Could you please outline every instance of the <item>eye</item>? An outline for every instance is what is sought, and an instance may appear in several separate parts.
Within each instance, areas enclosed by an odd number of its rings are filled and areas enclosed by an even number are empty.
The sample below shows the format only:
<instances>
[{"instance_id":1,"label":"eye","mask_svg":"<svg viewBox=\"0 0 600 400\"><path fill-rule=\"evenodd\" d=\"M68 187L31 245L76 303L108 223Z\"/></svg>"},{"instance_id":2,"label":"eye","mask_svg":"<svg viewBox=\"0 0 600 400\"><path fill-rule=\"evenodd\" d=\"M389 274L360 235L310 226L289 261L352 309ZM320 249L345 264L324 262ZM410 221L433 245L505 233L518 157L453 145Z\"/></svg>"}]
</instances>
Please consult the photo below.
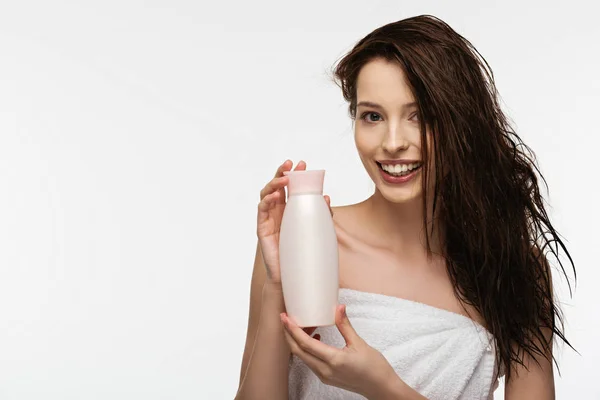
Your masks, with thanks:
<instances>
[{"instance_id":1,"label":"eye","mask_svg":"<svg viewBox=\"0 0 600 400\"><path fill-rule=\"evenodd\" d=\"M419 121L420 119L419 113L417 112L416 112L409 118L414 121Z\"/></svg>"},{"instance_id":2,"label":"eye","mask_svg":"<svg viewBox=\"0 0 600 400\"><path fill-rule=\"evenodd\" d=\"M361 115L360 119L365 121L369 123L372 123L377 122L381 120L381 116L378 113L374 112L365 112ZM366 118L371 115L372 116L376 116L376 118L380 118L375 120L371 119Z\"/></svg>"}]
</instances>

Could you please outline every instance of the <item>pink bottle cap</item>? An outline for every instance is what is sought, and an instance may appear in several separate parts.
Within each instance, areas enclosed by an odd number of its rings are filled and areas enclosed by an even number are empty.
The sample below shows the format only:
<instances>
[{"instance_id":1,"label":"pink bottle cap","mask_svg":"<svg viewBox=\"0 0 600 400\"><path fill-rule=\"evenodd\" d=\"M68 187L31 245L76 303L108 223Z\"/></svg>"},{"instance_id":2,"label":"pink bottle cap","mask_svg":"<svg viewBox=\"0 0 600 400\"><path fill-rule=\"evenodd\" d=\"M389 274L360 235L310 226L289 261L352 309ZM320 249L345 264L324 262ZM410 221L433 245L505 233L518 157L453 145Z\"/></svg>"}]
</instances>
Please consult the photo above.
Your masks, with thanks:
<instances>
[{"instance_id":1,"label":"pink bottle cap","mask_svg":"<svg viewBox=\"0 0 600 400\"><path fill-rule=\"evenodd\" d=\"M284 171L283 174L289 177L289 182L287 186L288 190L288 195L301 194L323 194L323 189L325 170L306 170L302 171Z\"/></svg>"}]
</instances>

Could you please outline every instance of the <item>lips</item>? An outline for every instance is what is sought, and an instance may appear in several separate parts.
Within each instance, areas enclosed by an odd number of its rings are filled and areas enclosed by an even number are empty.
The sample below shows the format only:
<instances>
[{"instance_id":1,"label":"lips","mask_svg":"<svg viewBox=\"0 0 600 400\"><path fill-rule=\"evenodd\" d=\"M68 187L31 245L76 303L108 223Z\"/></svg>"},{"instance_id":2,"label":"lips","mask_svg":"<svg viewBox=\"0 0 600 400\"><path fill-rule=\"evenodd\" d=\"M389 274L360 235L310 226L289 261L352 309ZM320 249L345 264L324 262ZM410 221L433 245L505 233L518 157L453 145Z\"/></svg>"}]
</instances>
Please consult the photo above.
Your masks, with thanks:
<instances>
[{"instance_id":1,"label":"lips","mask_svg":"<svg viewBox=\"0 0 600 400\"><path fill-rule=\"evenodd\" d=\"M422 165L420 165L416 168L412 170L408 173L401 175L392 175L384 170L382 166L379 162L376 162L381 175L383 180L388 183L395 184L402 184L408 182L414 178L420 171Z\"/></svg>"},{"instance_id":2,"label":"lips","mask_svg":"<svg viewBox=\"0 0 600 400\"><path fill-rule=\"evenodd\" d=\"M397 176L408 175L411 171L415 171L422 167L422 163L419 161L402 162L392 163L387 163L383 164L377 161L376 162L380 169L393 176Z\"/></svg>"}]
</instances>

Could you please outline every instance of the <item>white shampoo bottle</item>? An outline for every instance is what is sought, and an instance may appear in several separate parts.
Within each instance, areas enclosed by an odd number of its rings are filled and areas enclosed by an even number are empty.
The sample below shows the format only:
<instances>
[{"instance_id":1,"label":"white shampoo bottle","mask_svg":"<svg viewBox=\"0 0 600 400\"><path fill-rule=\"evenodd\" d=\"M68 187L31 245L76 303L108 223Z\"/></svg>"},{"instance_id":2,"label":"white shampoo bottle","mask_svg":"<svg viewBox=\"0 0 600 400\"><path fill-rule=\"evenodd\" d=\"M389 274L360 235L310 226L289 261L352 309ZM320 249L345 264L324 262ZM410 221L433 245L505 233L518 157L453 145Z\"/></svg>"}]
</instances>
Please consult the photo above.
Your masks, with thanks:
<instances>
[{"instance_id":1,"label":"white shampoo bottle","mask_svg":"<svg viewBox=\"0 0 600 400\"><path fill-rule=\"evenodd\" d=\"M335 324L335 310L338 303L339 277L338 254L338 243L332 216L323 195L323 187L325 170L309 170L305 171L287 171L283 173L290 178L287 186L288 196L281 223L279 242L281 277L284 300L287 314L301 327L315 327Z\"/></svg>"}]
</instances>

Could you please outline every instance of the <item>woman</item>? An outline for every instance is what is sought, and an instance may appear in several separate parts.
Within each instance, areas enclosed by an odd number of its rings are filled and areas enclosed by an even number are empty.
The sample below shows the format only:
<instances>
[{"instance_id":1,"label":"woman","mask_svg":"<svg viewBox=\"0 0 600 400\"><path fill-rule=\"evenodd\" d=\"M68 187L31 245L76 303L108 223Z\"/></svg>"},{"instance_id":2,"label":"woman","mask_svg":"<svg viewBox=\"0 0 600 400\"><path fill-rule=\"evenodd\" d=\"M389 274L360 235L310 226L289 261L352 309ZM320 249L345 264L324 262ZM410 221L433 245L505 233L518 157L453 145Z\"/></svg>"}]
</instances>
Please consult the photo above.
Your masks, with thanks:
<instances>
[{"instance_id":1,"label":"woman","mask_svg":"<svg viewBox=\"0 0 600 400\"><path fill-rule=\"evenodd\" d=\"M456 399L491 399L499 376L506 376L505 399L554 399L552 343L557 337L565 342L560 313L552 291L552 278L545 254L552 253L566 273L558 256L559 247L573 262L548 217L538 186L537 169L530 152L511 128L500 107L491 69L471 44L442 21L432 16L417 16L383 26L366 36L336 65L335 76L340 83L354 126L356 147L364 167L376 186L372 196L357 204L333 208L340 258L340 297L335 326L301 330L285 313L278 265L278 235L288 180L282 173L292 168L291 160L285 161L261 192L258 208L258 242L252 282L248 331L237 399ZM306 169L302 160L294 169Z\"/></svg>"}]
</instances>

